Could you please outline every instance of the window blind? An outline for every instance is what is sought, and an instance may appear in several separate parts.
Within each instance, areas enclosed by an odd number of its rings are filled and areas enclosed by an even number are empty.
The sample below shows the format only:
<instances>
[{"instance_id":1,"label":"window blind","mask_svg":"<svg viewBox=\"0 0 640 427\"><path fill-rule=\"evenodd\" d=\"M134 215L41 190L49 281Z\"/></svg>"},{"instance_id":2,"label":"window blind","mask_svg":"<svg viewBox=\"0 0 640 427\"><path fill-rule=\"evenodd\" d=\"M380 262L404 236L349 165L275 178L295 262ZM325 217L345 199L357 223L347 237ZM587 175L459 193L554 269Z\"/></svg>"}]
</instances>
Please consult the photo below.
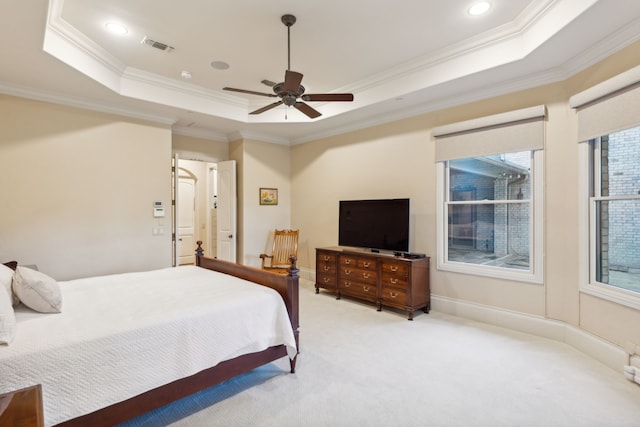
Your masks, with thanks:
<instances>
[{"instance_id":1,"label":"window blind","mask_svg":"<svg viewBox=\"0 0 640 427\"><path fill-rule=\"evenodd\" d=\"M640 65L573 96L569 99L569 105L577 110L578 122L578 142L584 142L605 135L640 125Z\"/></svg>"},{"instance_id":2,"label":"window blind","mask_svg":"<svg viewBox=\"0 0 640 427\"><path fill-rule=\"evenodd\" d=\"M546 114L546 107L542 105L452 124L434 128L432 134L435 139L435 156L437 162L456 159L530 150L539 150L544 148L544 121Z\"/></svg>"}]
</instances>

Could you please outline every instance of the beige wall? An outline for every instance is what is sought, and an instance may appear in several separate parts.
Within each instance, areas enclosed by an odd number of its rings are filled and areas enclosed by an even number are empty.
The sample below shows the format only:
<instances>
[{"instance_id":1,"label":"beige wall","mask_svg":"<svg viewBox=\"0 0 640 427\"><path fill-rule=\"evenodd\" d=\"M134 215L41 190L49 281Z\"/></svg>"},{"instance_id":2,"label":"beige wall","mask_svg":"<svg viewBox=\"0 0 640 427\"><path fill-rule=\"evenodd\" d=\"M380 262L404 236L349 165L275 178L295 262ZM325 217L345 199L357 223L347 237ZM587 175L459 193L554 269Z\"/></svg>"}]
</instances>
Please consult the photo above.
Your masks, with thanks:
<instances>
[{"instance_id":1,"label":"beige wall","mask_svg":"<svg viewBox=\"0 0 640 427\"><path fill-rule=\"evenodd\" d=\"M338 228L338 200L360 198L411 197L411 251L428 253L432 258L431 282L433 295L459 301L558 320L574 325L620 346L640 343L640 311L579 293L579 272L582 264L579 258L579 237L585 230L578 222L579 203L584 201L578 190L578 150L575 112L567 104L571 95L640 63L640 42L565 81L342 135L295 146L292 150L292 225L302 230L300 266L312 271L315 267L314 248L337 244ZM545 280L541 285L440 271L436 270L436 203L434 143L430 135L432 127L545 103L548 109L544 155L545 173L545 215L544 226Z\"/></svg>"},{"instance_id":2,"label":"beige wall","mask_svg":"<svg viewBox=\"0 0 640 427\"><path fill-rule=\"evenodd\" d=\"M172 152L178 155L180 159L195 160L210 162L217 162L229 159L229 144L226 142L215 141L207 139L173 133L172 138Z\"/></svg>"},{"instance_id":3,"label":"beige wall","mask_svg":"<svg viewBox=\"0 0 640 427\"><path fill-rule=\"evenodd\" d=\"M36 264L40 270L58 279L67 279L89 275L166 267L171 265L171 177L171 134L168 128L95 112L0 95L0 168L2 179L0 198L3 202L0 211L0 260L14 259L23 264ZM161 201L168 211L163 220L153 219L153 201ZM164 235L153 235L153 229L163 229Z\"/></svg>"},{"instance_id":4,"label":"beige wall","mask_svg":"<svg viewBox=\"0 0 640 427\"><path fill-rule=\"evenodd\" d=\"M274 228L290 228L291 201L290 148L286 146L250 140L233 141L230 150L231 158L237 161L238 173L238 261L246 265L260 266L261 261L258 254L265 253L271 253L272 236ZM278 205L259 205L259 189L262 187L278 189Z\"/></svg>"}]
</instances>

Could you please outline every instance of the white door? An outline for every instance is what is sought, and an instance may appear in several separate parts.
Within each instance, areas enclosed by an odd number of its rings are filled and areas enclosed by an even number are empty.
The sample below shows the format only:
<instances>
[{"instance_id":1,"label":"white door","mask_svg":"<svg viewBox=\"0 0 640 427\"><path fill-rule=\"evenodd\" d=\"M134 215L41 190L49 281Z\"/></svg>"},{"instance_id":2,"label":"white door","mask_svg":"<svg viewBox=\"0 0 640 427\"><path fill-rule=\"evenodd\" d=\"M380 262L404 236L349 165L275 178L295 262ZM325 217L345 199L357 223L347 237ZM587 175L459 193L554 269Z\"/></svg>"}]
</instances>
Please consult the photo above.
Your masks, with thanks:
<instances>
[{"instance_id":1,"label":"white door","mask_svg":"<svg viewBox=\"0 0 640 427\"><path fill-rule=\"evenodd\" d=\"M236 262L236 208L237 204L236 185L236 162L233 160L227 161L219 162L217 166L217 192L218 190L217 203L218 218L217 225L217 258L225 261Z\"/></svg>"},{"instance_id":2,"label":"white door","mask_svg":"<svg viewBox=\"0 0 640 427\"><path fill-rule=\"evenodd\" d=\"M195 226L196 180L190 176L179 176L178 183L178 189L179 197L177 201L177 243L178 265L195 264Z\"/></svg>"}]
</instances>

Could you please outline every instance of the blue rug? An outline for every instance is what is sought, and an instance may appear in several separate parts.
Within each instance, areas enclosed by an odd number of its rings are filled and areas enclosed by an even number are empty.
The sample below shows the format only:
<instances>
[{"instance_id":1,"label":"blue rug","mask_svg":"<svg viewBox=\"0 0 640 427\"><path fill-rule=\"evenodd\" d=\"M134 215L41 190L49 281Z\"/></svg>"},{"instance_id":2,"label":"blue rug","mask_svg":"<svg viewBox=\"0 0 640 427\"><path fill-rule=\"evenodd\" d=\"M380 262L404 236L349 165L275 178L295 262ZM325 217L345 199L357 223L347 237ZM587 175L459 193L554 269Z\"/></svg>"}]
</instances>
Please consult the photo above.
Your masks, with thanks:
<instances>
[{"instance_id":1,"label":"blue rug","mask_svg":"<svg viewBox=\"0 0 640 427\"><path fill-rule=\"evenodd\" d=\"M229 397L269 380L275 376L281 375L283 370L274 365L268 364L241 375L159 408L120 424L116 427L156 427L167 426L213 405Z\"/></svg>"}]
</instances>

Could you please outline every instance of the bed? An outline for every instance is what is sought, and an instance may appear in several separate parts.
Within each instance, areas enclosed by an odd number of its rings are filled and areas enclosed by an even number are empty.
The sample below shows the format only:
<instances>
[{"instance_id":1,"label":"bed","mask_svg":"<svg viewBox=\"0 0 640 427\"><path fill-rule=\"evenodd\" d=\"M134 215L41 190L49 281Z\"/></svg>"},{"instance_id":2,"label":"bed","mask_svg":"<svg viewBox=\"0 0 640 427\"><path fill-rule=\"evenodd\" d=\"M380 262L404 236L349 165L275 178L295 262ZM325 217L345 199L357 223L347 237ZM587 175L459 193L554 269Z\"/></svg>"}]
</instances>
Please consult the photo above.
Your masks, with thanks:
<instances>
[{"instance_id":1,"label":"bed","mask_svg":"<svg viewBox=\"0 0 640 427\"><path fill-rule=\"evenodd\" d=\"M286 357L290 359L290 372L294 373L298 350L298 271L293 257L288 274L284 275L205 257L199 245L195 266L176 267L140 273L129 273L59 282L63 300L62 313L37 313L21 305L15 308L17 331L15 340L9 346L0 346L0 393L42 383L45 424L67 426L111 426L129 419L270 362Z\"/></svg>"}]
</instances>

